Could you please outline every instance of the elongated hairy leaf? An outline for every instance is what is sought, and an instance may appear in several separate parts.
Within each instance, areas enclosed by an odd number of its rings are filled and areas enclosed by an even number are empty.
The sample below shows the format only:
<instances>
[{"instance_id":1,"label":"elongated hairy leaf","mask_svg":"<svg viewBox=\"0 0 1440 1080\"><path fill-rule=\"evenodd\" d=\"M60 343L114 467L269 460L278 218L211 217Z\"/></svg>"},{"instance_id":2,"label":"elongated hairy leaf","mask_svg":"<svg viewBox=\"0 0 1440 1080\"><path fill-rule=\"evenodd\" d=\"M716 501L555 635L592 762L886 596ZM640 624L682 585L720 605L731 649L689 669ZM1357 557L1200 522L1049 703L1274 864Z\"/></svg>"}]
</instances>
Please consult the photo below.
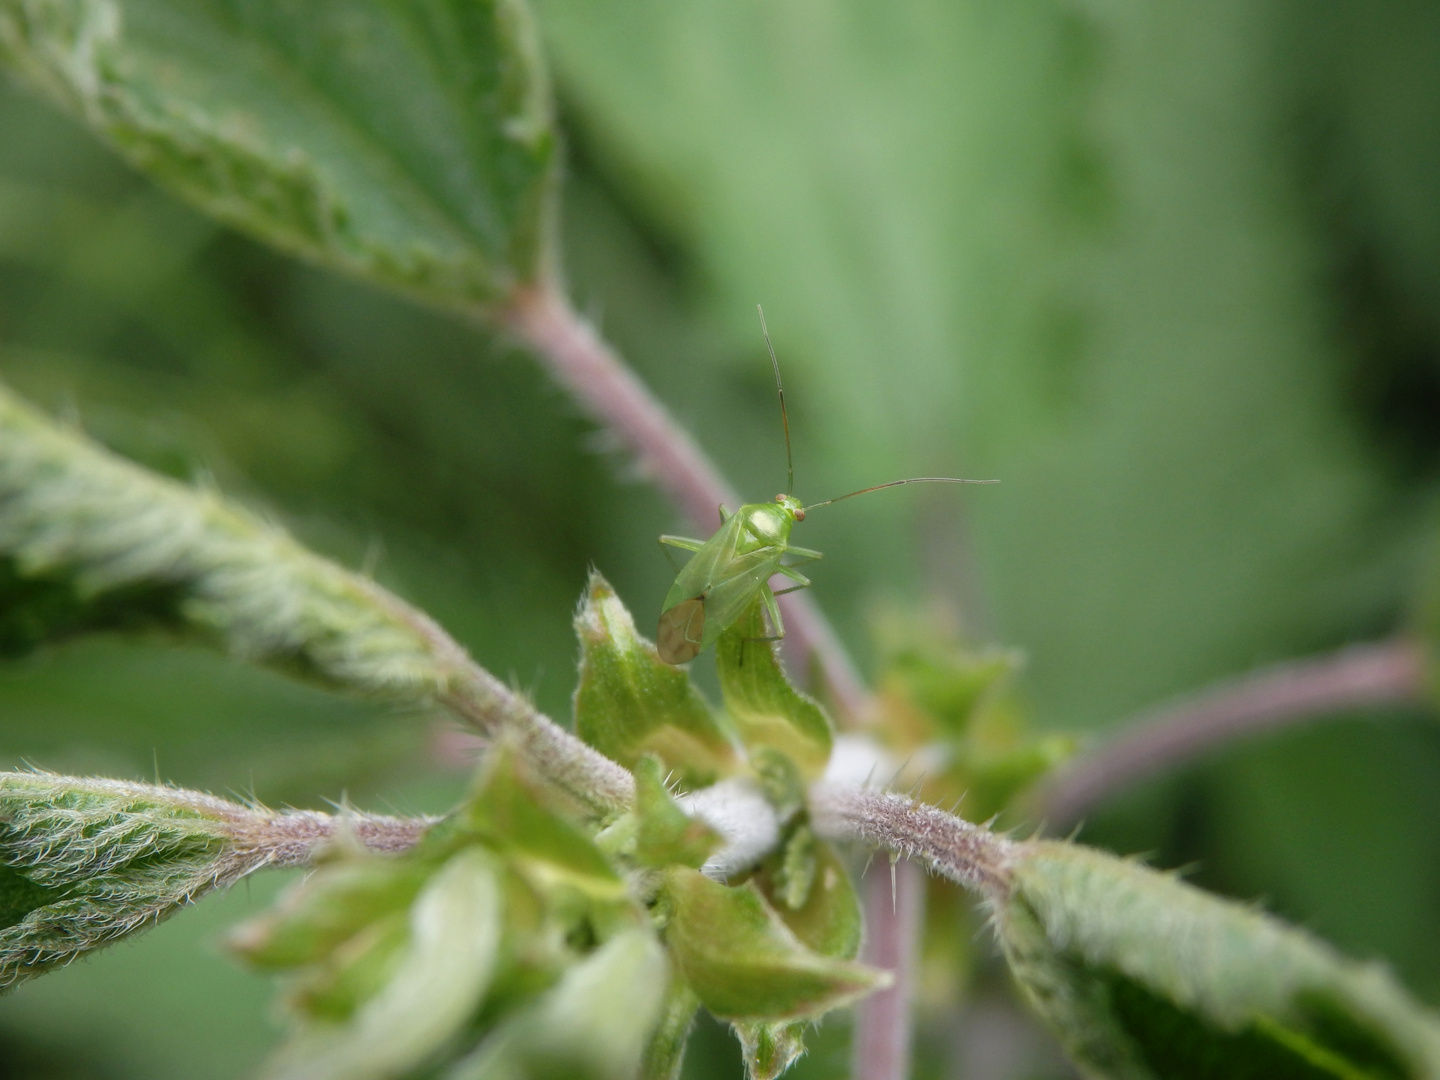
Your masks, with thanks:
<instances>
[{"instance_id":1,"label":"elongated hairy leaf","mask_svg":"<svg viewBox=\"0 0 1440 1080\"><path fill-rule=\"evenodd\" d=\"M421 701L443 688L448 675L423 618L369 582L311 554L281 531L208 492L164 479L111 455L77 433L58 427L0 386L0 616L0 645L13 655L53 638L95 628L155 626L215 643L237 655L308 676L329 685Z\"/></svg>"},{"instance_id":2,"label":"elongated hairy leaf","mask_svg":"<svg viewBox=\"0 0 1440 1080\"><path fill-rule=\"evenodd\" d=\"M8 987L129 934L147 928L215 888L229 884L261 866L303 857L303 853L256 840L275 824L276 814L198 793L154 785L33 773L0 773L0 988ZM300 835L317 835L323 816L299 812L288 815Z\"/></svg>"},{"instance_id":3,"label":"elongated hairy leaf","mask_svg":"<svg viewBox=\"0 0 1440 1080\"><path fill-rule=\"evenodd\" d=\"M438 302L460 304L493 302L537 275L548 243L554 148L546 84L524 0L316 0L298 5L281 0L3 0L0 4L0 60L70 110L134 163L215 215L287 250Z\"/></svg>"},{"instance_id":4,"label":"elongated hairy leaf","mask_svg":"<svg viewBox=\"0 0 1440 1080\"><path fill-rule=\"evenodd\" d=\"M1134 1080L1271 1077L1301 1080L1415 1080L1440 1076L1440 1020L1413 1001L1380 967L1346 960L1322 943L1259 912L1213 897L1176 879L1090 849L1063 843L1024 844L1013 862L1010 894L995 910L1001 941L1019 984L1089 1075Z\"/></svg>"}]
</instances>

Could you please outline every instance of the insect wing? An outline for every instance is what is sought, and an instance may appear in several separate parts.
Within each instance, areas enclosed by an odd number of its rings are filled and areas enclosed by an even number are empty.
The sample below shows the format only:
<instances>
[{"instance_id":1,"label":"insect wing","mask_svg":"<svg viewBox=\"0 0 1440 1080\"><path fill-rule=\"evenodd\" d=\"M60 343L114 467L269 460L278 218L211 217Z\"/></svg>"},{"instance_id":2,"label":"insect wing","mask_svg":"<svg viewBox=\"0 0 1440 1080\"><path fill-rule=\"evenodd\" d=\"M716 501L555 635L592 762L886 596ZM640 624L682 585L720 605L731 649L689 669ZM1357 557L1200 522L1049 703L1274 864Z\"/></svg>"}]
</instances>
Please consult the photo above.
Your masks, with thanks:
<instances>
[{"instance_id":1,"label":"insect wing","mask_svg":"<svg viewBox=\"0 0 1440 1080\"><path fill-rule=\"evenodd\" d=\"M786 548L778 545L767 545L732 559L722 579L714 583L705 598L706 618L701 645L702 649L717 640L721 633L745 612L775 571Z\"/></svg>"},{"instance_id":2,"label":"insect wing","mask_svg":"<svg viewBox=\"0 0 1440 1080\"><path fill-rule=\"evenodd\" d=\"M656 645L658 655L664 663L675 664L685 663L697 656L702 649L706 618L705 601L698 597L681 601L663 612L660 619Z\"/></svg>"},{"instance_id":3,"label":"insect wing","mask_svg":"<svg viewBox=\"0 0 1440 1080\"><path fill-rule=\"evenodd\" d=\"M662 608L667 611L682 601L699 598L707 594L725 572L725 568L734 562L742 527L741 517L733 514L708 541L694 554L680 571L666 597Z\"/></svg>"}]
</instances>

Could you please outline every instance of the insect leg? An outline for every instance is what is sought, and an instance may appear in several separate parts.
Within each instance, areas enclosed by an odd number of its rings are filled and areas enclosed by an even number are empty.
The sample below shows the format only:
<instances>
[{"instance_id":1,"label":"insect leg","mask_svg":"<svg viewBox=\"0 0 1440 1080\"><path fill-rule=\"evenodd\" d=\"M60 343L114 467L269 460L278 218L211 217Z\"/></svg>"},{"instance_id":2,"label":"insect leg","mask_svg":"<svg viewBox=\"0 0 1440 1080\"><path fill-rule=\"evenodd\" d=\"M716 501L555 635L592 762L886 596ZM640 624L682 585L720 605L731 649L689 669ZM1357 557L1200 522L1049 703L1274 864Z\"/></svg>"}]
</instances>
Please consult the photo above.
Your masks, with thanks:
<instances>
[{"instance_id":1,"label":"insect leg","mask_svg":"<svg viewBox=\"0 0 1440 1080\"><path fill-rule=\"evenodd\" d=\"M703 541L672 535L661 535L658 539L667 558L673 568L677 573L682 569L670 548L679 548L689 551L698 551L703 545Z\"/></svg>"},{"instance_id":2,"label":"insect leg","mask_svg":"<svg viewBox=\"0 0 1440 1080\"><path fill-rule=\"evenodd\" d=\"M811 582L809 578L791 566L780 565L776 567L776 572L797 583L796 588L804 588L810 586ZM784 589L781 593L793 591L792 589Z\"/></svg>"},{"instance_id":3,"label":"insect leg","mask_svg":"<svg viewBox=\"0 0 1440 1080\"><path fill-rule=\"evenodd\" d=\"M812 549L791 545L787 547L787 554L796 556L802 563L821 559L824 557L822 552Z\"/></svg>"},{"instance_id":4,"label":"insect leg","mask_svg":"<svg viewBox=\"0 0 1440 1080\"><path fill-rule=\"evenodd\" d=\"M762 603L770 621L774 634L761 640L780 640L784 638L785 632L775 592L766 584L762 586L761 595Z\"/></svg>"},{"instance_id":5,"label":"insect leg","mask_svg":"<svg viewBox=\"0 0 1440 1080\"><path fill-rule=\"evenodd\" d=\"M798 592L802 589L808 589L812 581L792 566L775 566L776 572L781 573L796 583L788 589L780 589L774 596L782 596L789 592Z\"/></svg>"}]
</instances>

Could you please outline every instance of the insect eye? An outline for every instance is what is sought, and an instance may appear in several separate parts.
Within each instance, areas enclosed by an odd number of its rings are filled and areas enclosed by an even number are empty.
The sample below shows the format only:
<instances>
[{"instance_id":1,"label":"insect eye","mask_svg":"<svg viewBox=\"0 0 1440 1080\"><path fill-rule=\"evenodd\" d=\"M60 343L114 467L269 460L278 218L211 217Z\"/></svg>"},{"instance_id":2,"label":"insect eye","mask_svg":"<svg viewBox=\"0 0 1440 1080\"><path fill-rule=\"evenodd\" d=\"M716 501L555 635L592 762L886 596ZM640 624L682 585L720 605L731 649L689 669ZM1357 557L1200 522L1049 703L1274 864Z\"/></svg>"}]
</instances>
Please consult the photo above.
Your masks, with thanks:
<instances>
[{"instance_id":1,"label":"insect eye","mask_svg":"<svg viewBox=\"0 0 1440 1080\"><path fill-rule=\"evenodd\" d=\"M783 503L785 499L784 493L775 495L775 501L778 503Z\"/></svg>"},{"instance_id":2,"label":"insect eye","mask_svg":"<svg viewBox=\"0 0 1440 1080\"><path fill-rule=\"evenodd\" d=\"M794 514L794 518L797 522L805 520L805 511L802 509L797 509Z\"/></svg>"}]
</instances>

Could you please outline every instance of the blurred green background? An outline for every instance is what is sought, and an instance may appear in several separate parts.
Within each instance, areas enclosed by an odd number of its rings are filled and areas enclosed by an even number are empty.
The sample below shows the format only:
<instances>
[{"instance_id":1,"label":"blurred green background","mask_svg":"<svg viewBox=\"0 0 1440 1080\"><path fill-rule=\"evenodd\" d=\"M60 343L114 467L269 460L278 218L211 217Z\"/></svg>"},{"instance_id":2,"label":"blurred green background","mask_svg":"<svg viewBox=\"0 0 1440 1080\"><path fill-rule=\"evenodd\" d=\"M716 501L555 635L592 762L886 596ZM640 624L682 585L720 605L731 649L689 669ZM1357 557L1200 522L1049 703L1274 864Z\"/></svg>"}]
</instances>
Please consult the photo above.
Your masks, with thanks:
<instances>
[{"instance_id":1,"label":"blurred green background","mask_svg":"<svg viewBox=\"0 0 1440 1080\"><path fill-rule=\"evenodd\" d=\"M904 475L1000 476L999 488L892 491L813 515L800 542L826 551L814 591L864 665L871 658L867 622L885 604L941 605L977 636L1027 652L1023 689L1039 727L1097 733L1157 699L1260 664L1385 634L1404 622L1432 542L1440 443L1440 6L1418 0L1130 5L981 0L538 3L568 141L564 260L576 300L751 498L783 484L783 449L753 304L764 302L789 389L799 495L812 500ZM179 477L208 477L349 565L362 566L440 618L490 668L566 717L574 670L570 616L590 565L611 579L645 625L670 582L655 534L690 530L606 446L528 357L455 321L287 260L210 223L129 171L73 124L8 85L0 89L0 377L129 455ZM1440 1004L1440 732L1430 714L1338 719L1243 746L1122 796L1092 817L1083 839L1193 870L1200 885L1264 903L1358 955L1385 959L1423 998ZM430 720L341 701L203 653L91 639L0 670L0 759L6 764L168 781L305 807L347 798L370 810L442 810L463 786L461 772L438 761ZM0 1001L0 1077L243 1077L273 1040L269 985L217 955L220 930L264 905L280 883L267 877ZM952 1017L927 1018L922 1074L959 1077ZM693 1075L721 1075L734 1056L718 1032L706 1028L692 1053ZM818 1077L844 1061L843 1024L832 1024L804 1071Z\"/></svg>"}]
</instances>

